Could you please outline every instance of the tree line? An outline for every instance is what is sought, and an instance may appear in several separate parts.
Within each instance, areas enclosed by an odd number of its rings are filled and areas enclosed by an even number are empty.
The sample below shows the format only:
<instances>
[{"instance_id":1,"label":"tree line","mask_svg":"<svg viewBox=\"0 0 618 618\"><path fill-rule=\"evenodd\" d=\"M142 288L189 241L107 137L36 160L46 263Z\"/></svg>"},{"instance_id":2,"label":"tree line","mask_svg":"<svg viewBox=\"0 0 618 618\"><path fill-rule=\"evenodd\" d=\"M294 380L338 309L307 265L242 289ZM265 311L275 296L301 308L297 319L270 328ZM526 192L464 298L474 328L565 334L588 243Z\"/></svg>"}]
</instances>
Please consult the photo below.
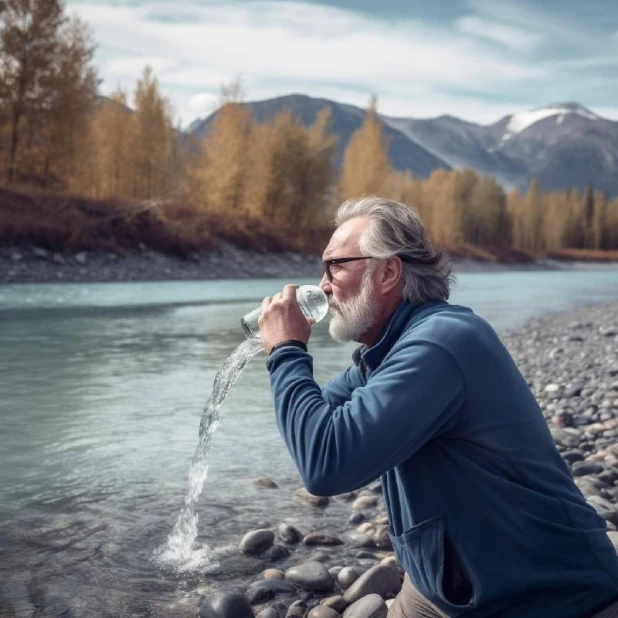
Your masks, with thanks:
<instances>
[{"instance_id":1,"label":"tree line","mask_svg":"<svg viewBox=\"0 0 618 618\"><path fill-rule=\"evenodd\" d=\"M218 111L200 140L181 132L174 122L172 109L150 67L145 68L131 95L118 89L109 97L98 96L99 80L93 61L95 45L88 26L75 17L67 18L62 0L0 0L0 182L7 186L33 187L106 200L176 202L193 211L255 217L309 229L329 223L334 209L344 199L369 194L384 195L416 206L436 243L448 247L474 245L520 249L534 253L569 248L618 249L618 202L589 187L582 195L575 189L542 193L534 180L525 193L515 190L507 191L491 178L469 170L435 170L428 179L415 178L409 171L395 171L388 160L388 144L374 99L370 102L364 122L348 142L340 170L332 163L338 139L330 132L330 111L325 107L308 127L289 111L282 111L272 119L258 124L243 102L242 89L237 82L222 88Z\"/></svg>"}]
</instances>

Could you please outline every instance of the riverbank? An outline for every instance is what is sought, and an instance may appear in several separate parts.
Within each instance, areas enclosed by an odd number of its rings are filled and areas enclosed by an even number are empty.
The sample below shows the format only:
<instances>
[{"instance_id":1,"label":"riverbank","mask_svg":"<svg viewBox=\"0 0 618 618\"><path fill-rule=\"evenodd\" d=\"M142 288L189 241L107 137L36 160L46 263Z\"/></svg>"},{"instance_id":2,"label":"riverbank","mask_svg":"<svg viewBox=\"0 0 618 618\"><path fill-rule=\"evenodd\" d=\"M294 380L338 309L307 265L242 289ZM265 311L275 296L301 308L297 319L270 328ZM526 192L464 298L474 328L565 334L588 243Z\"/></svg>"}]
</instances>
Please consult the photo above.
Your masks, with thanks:
<instances>
[{"instance_id":1,"label":"riverbank","mask_svg":"<svg viewBox=\"0 0 618 618\"><path fill-rule=\"evenodd\" d=\"M261 252L240 248L228 242L220 242L218 248L206 253L192 253L187 260L171 256L140 245L133 253L118 253L110 251L62 253L53 251L37 246L27 247L5 246L0 248L0 283L116 282L181 280L205 280L261 278L320 278L322 271L321 260L319 256L293 252ZM455 272L496 272L500 271L618 269L618 262L609 262L545 259L515 263L510 263L455 256L453 262Z\"/></svg>"},{"instance_id":2,"label":"riverbank","mask_svg":"<svg viewBox=\"0 0 618 618\"><path fill-rule=\"evenodd\" d=\"M248 586L240 585L233 591L208 592L200 601L202 618L303 618L367 618L384 617L391 601L400 589L402 572L393 554L388 538L384 503L379 482L365 489L329 499L314 499L301 488L294 494L299 506L298 528L282 522L273 522L238 539L238 550L221 561L223 570L242 559L244 569L255 567L254 581ZM584 496L606 522L609 536L618 552L618 304L586 307L560 314L554 314L530 321L523 328L502 337L535 394L559 450ZM316 529L316 513L331 508L334 503L346 503L349 520L338 530ZM275 479L255 479L262 491L279 491Z\"/></svg>"}]
</instances>

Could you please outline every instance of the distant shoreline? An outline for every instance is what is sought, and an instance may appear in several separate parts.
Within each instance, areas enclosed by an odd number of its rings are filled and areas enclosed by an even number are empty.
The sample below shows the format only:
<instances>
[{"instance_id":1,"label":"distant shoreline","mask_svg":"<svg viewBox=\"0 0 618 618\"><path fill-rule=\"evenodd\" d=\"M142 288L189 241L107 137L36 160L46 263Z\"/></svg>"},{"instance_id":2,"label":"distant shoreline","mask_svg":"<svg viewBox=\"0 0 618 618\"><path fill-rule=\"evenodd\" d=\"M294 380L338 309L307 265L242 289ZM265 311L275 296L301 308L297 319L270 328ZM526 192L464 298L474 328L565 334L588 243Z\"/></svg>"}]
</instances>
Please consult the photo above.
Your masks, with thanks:
<instances>
[{"instance_id":1,"label":"distant shoreline","mask_svg":"<svg viewBox=\"0 0 618 618\"><path fill-rule=\"evenodd\" d=\"M69 254L55 253L39 247L0 247L0 284L24 283L175 281L272 278L320 278L322 273L321 259L317 256L290 252L274 253L263 253L242 249L223 241L217 250L202 254L194 254L191 259L185 260L160 253L143 246L135 252L123 255L110 252L78 252ZM544 270L609 270L618 269L618 262L606 262L543 259L522 263L508 263L455 256L453 260L454 273L535 271Z\"/></svg>"}]
</instances>

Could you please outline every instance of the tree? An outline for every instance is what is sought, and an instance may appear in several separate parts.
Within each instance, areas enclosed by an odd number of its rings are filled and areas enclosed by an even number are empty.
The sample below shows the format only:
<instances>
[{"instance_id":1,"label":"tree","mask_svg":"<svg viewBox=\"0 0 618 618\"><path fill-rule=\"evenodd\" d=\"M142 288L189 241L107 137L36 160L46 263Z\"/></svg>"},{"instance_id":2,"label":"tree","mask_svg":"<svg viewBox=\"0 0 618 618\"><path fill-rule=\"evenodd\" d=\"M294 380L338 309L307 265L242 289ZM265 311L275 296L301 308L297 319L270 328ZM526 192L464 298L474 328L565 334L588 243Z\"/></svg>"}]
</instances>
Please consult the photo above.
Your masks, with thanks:
<instances>
[{"instance_id":1,"label":"tree","mask_svg":"<svg viewBox=\"0 0 618 618\"><path fill-rule=\"evenodd\" d=\"M133 117L134 131L134 148L135 163L133 196L140 199L148 199L165 196L170 183L172 146L173 139L171 113L168 101L160 95L158 81L154 76L151 68L147 66L137 83L134 98L135 113Z\"/></svg>"},{"instance_id":2,"label":"tree","mask_svg":"<svg viewBox=\"0 0 618 618\"><path fill-rule=\"evenodd\" d=\"M211 125L199 145L200 153L195 159L192 174L192 201L212 210L240 210L243 196L249 144L253 123L253 119L250 110L243 106L241 101L242 91L239 81L222 87L220 98L220 106Z\"/></svg>"},{"instance_id":3,"label":"tree","mask_svg":"<svg viewBox=\"0 0 618 618\"><path fill-rule=\"evenodd\" d=\"M340 176L339 189L340 199L344 200L369 194L382 195L387 188L390 169L388 155L388 141L383 132L383 125L377 114L377 100L373 98L367 111L365 119L362 125L352 136L345 150Z\"/></svg>"},{"instance_id":4,"label":"tree","mask_svg":"<svg viewBox=\"0 0 618 618\"><path fill-rule=\"evenodd\" d=\"M126 94L119 90L103 101L92 117L89 132L89 139L91 143L91 156L87 166L94 173L84 176L85 183L81 190L92 197L103 198L129 199L133 197L135 170L133 145L135 141L132 113L128 108Z\"/></svg>"},{"instance_id":5,"label":"tree","mask_svg":"<svg viewBox=\"0 0 618 618\"><path fill-rule=\"evenodd\" d=\"M38 116L50 108L50 103L54 93L53 82L56 75L55 60L58 49L58 32L66 20L63 14L63 6L60 0L5 0L0 14L2 29L0 33L0 106L6 110L9 126L9 137L6 176L7 182L12 182L15 178L21 144L21 135L25 122L33 123L39 120Z\"/></svg>"},{"instance_id":6,"label":"tree","mask_svg":"<svg viewBox=\"0 0 618 618\"><path fill-rule=\"evenodd\" d=\"M66 187L79 157L78 152L82 146L89 115L94 107L97 83L96 73L92 65L94 47L87 27L76 18L69 20L64 16L64 6L61 0L4 0L0 14L0 116L5 122L4 159L3 175L6 181L25 180L43 185L53 184Z\"/></svg>"}]
</instances>

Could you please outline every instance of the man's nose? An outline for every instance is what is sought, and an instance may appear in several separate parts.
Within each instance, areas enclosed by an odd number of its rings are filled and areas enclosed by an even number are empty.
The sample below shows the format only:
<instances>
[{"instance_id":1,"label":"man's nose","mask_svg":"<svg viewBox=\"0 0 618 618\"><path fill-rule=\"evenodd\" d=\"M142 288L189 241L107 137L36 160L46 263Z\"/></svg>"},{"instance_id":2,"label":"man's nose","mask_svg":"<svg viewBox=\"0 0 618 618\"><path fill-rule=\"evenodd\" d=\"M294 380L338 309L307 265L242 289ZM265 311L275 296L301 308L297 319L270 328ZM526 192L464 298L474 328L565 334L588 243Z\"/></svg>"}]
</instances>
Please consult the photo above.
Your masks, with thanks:
<instances>
[{"instance_id":1,"label":"man's nose","mask_svg":"<svg viewBox=\"0 0 618 618\"><path fill-rule=\"evenodd\" d=\"M330 295L332 294L332 288L327 276L325 272L319 284L319 287L323 290L325 294Z\"/></svg>"}]
</instances>

